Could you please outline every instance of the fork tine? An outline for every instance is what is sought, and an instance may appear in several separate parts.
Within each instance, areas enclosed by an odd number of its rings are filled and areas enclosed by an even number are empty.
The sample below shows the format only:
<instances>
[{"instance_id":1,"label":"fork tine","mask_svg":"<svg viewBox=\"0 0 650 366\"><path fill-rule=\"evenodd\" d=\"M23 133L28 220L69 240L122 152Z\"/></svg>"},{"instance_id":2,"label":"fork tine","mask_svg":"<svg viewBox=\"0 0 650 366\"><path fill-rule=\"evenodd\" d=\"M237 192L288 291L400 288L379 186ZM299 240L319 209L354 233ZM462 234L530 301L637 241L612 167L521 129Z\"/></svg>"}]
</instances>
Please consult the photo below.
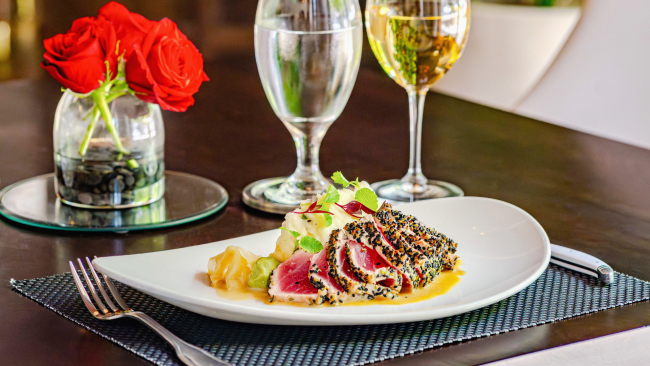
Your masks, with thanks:
<instances>
[{"instance_id":1,"label":"fork tine","mask_svg":"<svg viewBox=\"0 0 650 366\"><path fill-rule=\"evenodd\" d=\"M114 304L111 300L107 293L106 293L96 272L89 258L85 257L86 261L93 277L95 281L99 288L99 290L103 298L106 302L107 304L113 312L117 312L119 310Z\"/></svg>"},{"instance_id":2,"label":"fork tine","mask_svg":"<svg viewBox=\"0 0 650 366\"><path fill-rule=\"evenodd\" d=\"M107 308L106 308L96 292L93 284L89 277L83 264L80 258L77 258L77 261L81 268L81 271L91 292L91 294L97 304L100 308L105 315L109 312Z\"/></svg>"},{"instance_id":3,"label":"fork tine","mask_svg":"<svg viewBox=\"0 0 650 366\"><path fill-rule=\"evenodd\" d=\"M77 273L77 269L75 267L73 262L69 261L70 268L77 288L85 305L91 313L95 316L101 315L93 304L89 296L84 287L82 282Z\"/></svg>"},{"instance_id":4,"label":"fork tine","mask_svg":"<svg viewBox=\"0 0 650 366\"><path fill-rule=\"evenodd\" d=\"M104 274L102 272L102 275L111 293L116 301L122 309L126 311L131 309L130 308L124 301L114 285L111 279ZM96 255L93 259L97 259Z\"/></svg>"}]
</instances>

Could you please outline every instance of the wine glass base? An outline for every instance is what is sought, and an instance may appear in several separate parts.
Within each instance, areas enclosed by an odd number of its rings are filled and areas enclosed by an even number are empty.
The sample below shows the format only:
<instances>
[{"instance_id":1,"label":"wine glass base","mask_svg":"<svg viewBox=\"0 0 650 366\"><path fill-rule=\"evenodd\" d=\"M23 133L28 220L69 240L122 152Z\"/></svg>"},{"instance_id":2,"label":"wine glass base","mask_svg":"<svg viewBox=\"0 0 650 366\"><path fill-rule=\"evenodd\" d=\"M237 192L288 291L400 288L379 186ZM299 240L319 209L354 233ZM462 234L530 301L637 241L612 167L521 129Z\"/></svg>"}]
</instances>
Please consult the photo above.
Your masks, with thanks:
<instances>
[{"instance_id":1,"label":"wine glass base","mask_svg":"<svg viewBox=\"0 0 650 366\"><path fill-rule=\"evenodd\" d=\"M278 214L285 214L292 211L298 207L300 203L296 203L295 205L276 202L268 199L264 193L270 189L278 189L287 179L287 177L276 177L257 181L250 184L245 187L242 193L243 202L247 205L258 210Z\"/></svg>"},{"instance_id":2,"label":"wine glass base","mask_svg":"<svg viewBox=\"0 0 650 366\"><path fill-rule=\"evenodd\" d=\"M402 189L402 181L398 179L375 182L371 186L378 196L379 197L394 202L409 202L439 198L464 196L463 190L457 186L453 184L445 182L433 180L428 180L427 189L422 193L417 193L415 194L407 192Z\"/></svg>"}]
</instances>

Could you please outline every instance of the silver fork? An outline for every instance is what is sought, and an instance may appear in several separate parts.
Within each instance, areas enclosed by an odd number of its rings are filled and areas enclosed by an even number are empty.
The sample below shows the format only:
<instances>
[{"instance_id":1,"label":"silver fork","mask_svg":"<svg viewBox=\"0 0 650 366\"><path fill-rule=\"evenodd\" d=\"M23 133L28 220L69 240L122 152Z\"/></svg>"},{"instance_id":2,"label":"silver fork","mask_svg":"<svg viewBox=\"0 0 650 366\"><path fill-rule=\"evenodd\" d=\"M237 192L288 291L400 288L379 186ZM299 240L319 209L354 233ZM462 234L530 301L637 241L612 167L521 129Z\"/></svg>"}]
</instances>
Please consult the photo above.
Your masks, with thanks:
<instances>
[{"instance_id":1,"label":"silver fork","mask_svg":"<svg viewBox=\"0 0 650 366\"><path fill-rule=\"evenodd\" d=\"M135 318L148 326L172 345L175 350L178 357L186 364L192 366L204 366L208 365L225 366L229 364L205 351L184 341L165 328L152 318L142 312L133 310L125 303L112 282L106 275L102 274L104 280L109 290L122 310L118 309L109 297L102 285L98 275L87 256L86 261L97 286L110 311L101 300L80 258L77 261L93 298L102 312L98 311L84 287L73 262L69 262L70 268L81 297L86 306L95 318L102 320L111 320L126 317Z\"/></svg>"}]
</instances>

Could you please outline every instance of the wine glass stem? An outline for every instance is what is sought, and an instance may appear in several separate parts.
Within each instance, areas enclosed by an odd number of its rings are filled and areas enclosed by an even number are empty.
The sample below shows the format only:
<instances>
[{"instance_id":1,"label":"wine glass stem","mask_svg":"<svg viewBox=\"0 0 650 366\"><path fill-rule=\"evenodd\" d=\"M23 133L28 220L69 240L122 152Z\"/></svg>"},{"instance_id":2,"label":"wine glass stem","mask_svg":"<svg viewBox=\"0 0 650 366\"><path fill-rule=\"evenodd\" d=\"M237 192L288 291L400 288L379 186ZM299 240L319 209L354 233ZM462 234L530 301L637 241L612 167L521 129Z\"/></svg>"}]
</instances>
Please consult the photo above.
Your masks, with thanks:
<instances>
[{"instance_id":1,"label":"wine glass stem","mask_svg":"<svg viewBox=\"0 0 650 366\"><path fill-rule=\"evenodd\" d=\"M409 168L407 173L402 179L402 189L409 193L421 193L426 190L428 179L422 174L421 163L421 144L422 124L424 104L428 89L420 90L408 90L410 117L410 153Z\"/></svg>"},{"instance_id":2,"label":"wine glass stem","mask_svg":"<svg viewBox=\"0 0 650 366\"><path fill-rule=\"evenodd\" d=\"M311 195L320 193L327 188L327 182L321 172L319 165L319 151L322 140L331 123L315 122L305 122L303 123L285 123L290 131L296 146L297 160L297 168L288 181L297 189L296 193Z\"/></svg>"},{"instance_id":3,"label":"wine glass stem","mask_svg":"<svg viewBox=\"0 0 650 366\"><path fill-rule=\"evenodd\" d=\"M310 134L302 133L293 136L294 142L296 147L297 159L297 163L296 174L302 176L310 177L314 174L320 173L319 160L319 151L322 139L315 136L310 136Z\"/></svg>"}]
</instances>

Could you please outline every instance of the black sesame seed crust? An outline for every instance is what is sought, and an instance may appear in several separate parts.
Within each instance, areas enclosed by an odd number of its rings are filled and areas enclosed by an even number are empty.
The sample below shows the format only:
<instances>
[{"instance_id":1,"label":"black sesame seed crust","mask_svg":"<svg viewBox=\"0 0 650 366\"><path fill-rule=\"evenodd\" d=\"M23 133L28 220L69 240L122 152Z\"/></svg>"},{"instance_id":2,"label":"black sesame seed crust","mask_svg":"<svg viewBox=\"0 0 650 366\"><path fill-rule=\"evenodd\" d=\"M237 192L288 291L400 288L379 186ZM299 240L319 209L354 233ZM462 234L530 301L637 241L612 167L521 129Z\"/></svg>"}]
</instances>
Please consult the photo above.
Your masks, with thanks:
<instances>
[{"instance_id":1,"label":"black sesame seed crust","mask_svg":"<svg viewBox=\"0 0 650 366\"><path fill-rule=\"evenodd\" d=\"M388 211L378 212L377 219L380 224L380 228L391 244L401 253L406 253L413 263L417 271L420 278L420 287L423 287L430 283L440 272L440 261L434 256L427 256L418 250L401 235Z\"/></svg>"},{"instance_id":2,"label":"black sesame seed crust","mask_svg":"<svg viewBox=\"0 0 650 366\"><path fill-rule=\"evenodd\" d=\"M390 266L394 268L403 275L402 287L401 291L411 291L419 287L420 278L413 264L407 255L396 250L384 237L377 226L376 222L371 218L365 218L349 224L343 227L353 240L376 250L386 261Z\"/></svg>"},{"instance_id":3,"label":"black sesame seed crust","mask_svg":"<svg viewBox=\"0 0 650 366\"><path fill-rule=\"evenodd\" d=\"M327 304L334 306L338 305L343 302L349 300L349 295L329 287L322 278L322 270L313 261L309 271L309 278L310 282L318 291L318 296L316 300L316 305Z\"/></svg>"},{"instance_id":4,"label":"black sesame seed crust","mask_svg":"<svg viewBox=\"0 0 650 366\"><path fill-rule=\"evenodd\" d=\"M390 204L385 203L377 212L377 218L394 224L392 225L412 247L428 257L434 257L437 259L433 265L437 267L439 262L441 269L453 269L458 259L454 254L458 245L452 239L437 231L424 225L413 216L404 214L399 211L392 209Z\"/></svg>"},{"instance_id":5,"label":"black sesame seed crust","mask_svg":"<svg viewBox=\"0 0 650 366\"><path fill-rule=\"evenodd\" d=\"M341 259L339 253L347 250L347 243L349 239L347 232L337 229L332 232L326 249L327 253L328 271L331 277L338 282L349 295L356 300L371 300L377 297L384 297L390 299L394 299L399 296L398 292L387 287L375 284L364 283L345 275L342 271L342 267L344 263Z\"/></svg>"},{"instance_id":6,"label":"black sesame seed crust","mask_svg":"<svg viewBox=\"0 0 650 366\"><path fill-rule=\"evenodd\" d=\"M362 282L373 284L377 284L382 281L389 280L393 280L393 285L387 287L399 292L402 286L402 275L395 268L387 267L378 268L374 271L371 271L364 268L357 263L358 260L348 246L346 249L346 257L352 271ZM369 248L369 250L375 250L370 248Z\"/></svg>"},{"instance_id":7,"label":"black sesame seed crust","mask_svg":"<svg viewBox=\"0 0 650 366\"><path fill-rule=\"evenodd\" d=\"M320 277L317 276L320 270L316 264L312 264L312 265L309 271L309 278L310 282L318 291L318 295L314 305L319 305L326 304L335 305L339 303L333 297L329 288Z\"/></svg>"},{"instance_id":8,"label":"black sesame seed crust","mask_svg":"<svg viewBox=\"0 0 650 366\"><path fill-rule=\"evenodd\" d=\"M453 269L457 261L457 256L454 255L457 249L458 244L450 238L434 229L424 225L413 216L404 214L396 210L393 210L389 203L383 206L381 211L389 211L394 220L398 230L420 251L429 256L435 255L442 264L442 268L448 270Z\"/></svg>"},{"instance_id":9,"label":"black sesame seed crust","mask_svg":"<svg viewBox=\"0 0 650 366\"><path fill-rule=\"evenodd\" d=\"M416 233L419 237L423 238L430 243L431 246L435 246L437 248L436 253L441 261L444 269L448 270L453 269L457 261L457 256L453 254L456 252L458 244L450 238L432 228L429 228L420 223L417 219L409 215L404 215L409 221L409 225L412 231Z\"/></svg>"}]
</instances>

